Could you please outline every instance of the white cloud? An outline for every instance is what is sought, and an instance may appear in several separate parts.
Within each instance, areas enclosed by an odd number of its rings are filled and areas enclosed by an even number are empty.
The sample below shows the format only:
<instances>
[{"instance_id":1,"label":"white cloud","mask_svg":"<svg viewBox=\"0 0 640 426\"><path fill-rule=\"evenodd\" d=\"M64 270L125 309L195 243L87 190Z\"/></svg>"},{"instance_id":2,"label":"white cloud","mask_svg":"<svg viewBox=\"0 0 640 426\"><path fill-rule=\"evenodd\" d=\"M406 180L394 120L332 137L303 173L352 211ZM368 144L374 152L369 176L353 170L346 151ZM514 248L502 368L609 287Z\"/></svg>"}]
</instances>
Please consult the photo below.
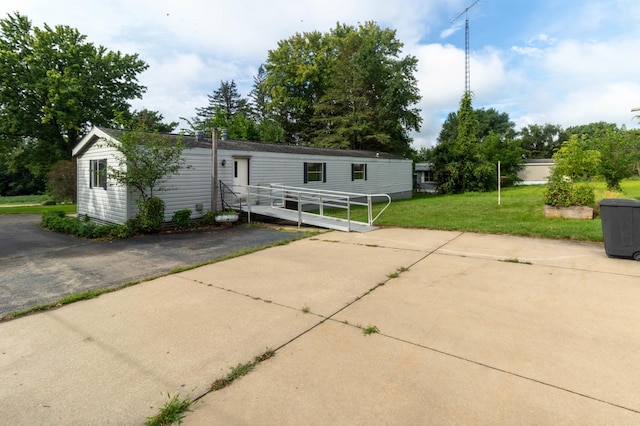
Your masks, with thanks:
<instances>
[{"instance_id":1,"label":"white cloud","mask_svg":"<svg viewBox=\"0 0 640 426\"><path fill-rule=\"evenodd\" d=\"M440 33L440 37L441 39L445 39L451 36L459 31L461 27L460 25L454 25L444 30Z\"/></svg>"},{"instance_id":2,"label":"white cloud","mask_svg":"<svg viewBox=\"0 0 640 426\"><path fill-rule=\"evenodd\" d=\"M127 53L136 53L151 66L139 79L149 89L142 100L133 102L134 107L158 110L169 120L193 116L197 107L206 105L207 98L222 80L235 80L242 95L248 94L258 66L266 59L267 51L297 32L328 31L338 22L354 25L370 20L397 30L397 38L405 44L404 54L415 55L419 60L417 78L422 97L423 130L415 135L416 147L434 143L448 113L457 110L464 87L463 19L450 23L469 3L462 0L434 1L399 0L391 4L385 0L270 1L236 0L227 2L158 0L57 0L2 0L0 14L17 11L28 16L36 26L63 24L76 28L92 42ZM635 126L630 107L640 106L638 82L640 39L640 3L635 0L586 0L580 8L543 1L536 7L504 0L480 2L472 16L471 86L475 108L492 107L508 114L518 125L551 123L566 126L603 120ZM444 38L457 45L440 43ZM491 28L482 35L482 25ZM502 25L507 17L512 25Z\"/></svg>"}]
</instances>

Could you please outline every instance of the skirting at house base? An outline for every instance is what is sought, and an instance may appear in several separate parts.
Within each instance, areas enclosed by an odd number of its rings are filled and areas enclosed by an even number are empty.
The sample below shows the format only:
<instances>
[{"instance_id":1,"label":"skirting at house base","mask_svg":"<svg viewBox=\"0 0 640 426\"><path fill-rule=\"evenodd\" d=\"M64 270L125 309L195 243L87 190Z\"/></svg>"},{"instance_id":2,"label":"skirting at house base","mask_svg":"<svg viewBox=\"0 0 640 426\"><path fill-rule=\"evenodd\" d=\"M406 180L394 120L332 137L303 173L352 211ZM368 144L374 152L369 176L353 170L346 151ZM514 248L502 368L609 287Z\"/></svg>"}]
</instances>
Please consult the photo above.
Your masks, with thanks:
<instances>
[{"instance_id":1,"label":"skirting at house base","mask_svg":"<svg viewBox=\"0 0 640 426\"><path fill-rule=\"evenodd\" d=\"M557 217L577 219L593 219L593 208L586 206L580 206L558 207L548 205L544 205L544 213L545 217Z\"/></svg>"}]
</instances>

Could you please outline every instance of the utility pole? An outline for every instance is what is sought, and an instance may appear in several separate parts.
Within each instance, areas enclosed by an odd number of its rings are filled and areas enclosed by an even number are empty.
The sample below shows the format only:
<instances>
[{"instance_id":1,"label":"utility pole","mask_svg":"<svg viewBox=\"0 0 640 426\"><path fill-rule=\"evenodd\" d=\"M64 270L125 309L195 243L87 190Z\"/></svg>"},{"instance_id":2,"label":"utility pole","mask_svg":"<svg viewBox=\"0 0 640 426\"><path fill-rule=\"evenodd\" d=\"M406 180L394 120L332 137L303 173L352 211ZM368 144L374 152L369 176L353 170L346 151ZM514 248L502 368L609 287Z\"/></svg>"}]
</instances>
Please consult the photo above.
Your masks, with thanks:
<instances>
[{"instance_id":1,"label":"utility pole","mask_svg":"<svg viewBox=\"0 0 640 426\"><path fill-rule=\"evenodd\" d=\"M468 94L470 91L470 74L469 51L469 28L468 11L477 4L481 0L476 0L476 1L463 10L452 22L453 23L460 19L464 14L465 18L465 94Z\"/></svg>"}]
</instances>

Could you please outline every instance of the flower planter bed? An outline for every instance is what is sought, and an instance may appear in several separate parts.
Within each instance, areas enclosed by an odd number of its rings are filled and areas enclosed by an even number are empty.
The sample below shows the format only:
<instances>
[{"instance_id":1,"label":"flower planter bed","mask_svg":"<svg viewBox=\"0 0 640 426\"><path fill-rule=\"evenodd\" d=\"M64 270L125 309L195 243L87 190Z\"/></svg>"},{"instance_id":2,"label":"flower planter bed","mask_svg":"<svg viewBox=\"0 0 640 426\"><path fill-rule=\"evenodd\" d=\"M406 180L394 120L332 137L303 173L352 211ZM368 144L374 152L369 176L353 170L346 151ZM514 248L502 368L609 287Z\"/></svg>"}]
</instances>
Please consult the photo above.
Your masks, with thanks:
<instances>
[{"instance_id":1,"label":"flower planter bed","mask_svg":"<svg viewBox=\"0 0 640 426\"><path fill-rule=\"evenodd\" d=\"M579 206L559 207L548 205L544 205L544 217L556 217L576 219L593 219L593 208L586 206Z\"/></svg>"}]
</instances>

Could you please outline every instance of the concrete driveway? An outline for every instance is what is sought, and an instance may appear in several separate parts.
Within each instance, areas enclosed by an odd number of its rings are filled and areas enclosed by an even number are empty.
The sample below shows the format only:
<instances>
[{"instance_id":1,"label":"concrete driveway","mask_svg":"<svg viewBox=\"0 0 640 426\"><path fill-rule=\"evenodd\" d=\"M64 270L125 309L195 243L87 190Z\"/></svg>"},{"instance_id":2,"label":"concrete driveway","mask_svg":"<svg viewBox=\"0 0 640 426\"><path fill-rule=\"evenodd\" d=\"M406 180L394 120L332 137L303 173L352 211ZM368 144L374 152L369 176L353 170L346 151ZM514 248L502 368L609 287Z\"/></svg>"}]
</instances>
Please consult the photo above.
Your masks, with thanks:
<instances>
[{"instance_id":1,"label":"concrete driveway","mask_svg":"<svg viewBox=\"0 0 640 426\"><path fill-rule=\"evenodd\" d=\"M382 229L364 234L333 232L150 281L90 300L0 324L0 405L5 423L16 425L49 424L142 424L166 402L168 393L197 399L185 419L185 425L269 425L526 424L640 424L640 309L640 267L635 261L606 258L602 244L581 243L466 233L395 229ZM275 356L259 364L253 371L222 390L209 392L211 384L238 364L248 362L268 348L275 350ZM380 332L365 336L361 328L375 326Z\"/></svg>"},{"instance_id":2,"label":"concrete driveway","mask_svg":"<svg viewBox=\"0 0 640 426\"><path fill-rule=\"evenodd\" d=\"M111 287L130 282L167 273L176 267L190 265L208 261L248 248L262 246L296 237L296 233L276 231L272 229L247 227L223 227L158 235L143 236L110 242L81 239L53 232L40 228L41 215L0 215L0 317L9 313L39 305L54 302L67 295L95 289Z\"/></svg>"}]
</instances>

